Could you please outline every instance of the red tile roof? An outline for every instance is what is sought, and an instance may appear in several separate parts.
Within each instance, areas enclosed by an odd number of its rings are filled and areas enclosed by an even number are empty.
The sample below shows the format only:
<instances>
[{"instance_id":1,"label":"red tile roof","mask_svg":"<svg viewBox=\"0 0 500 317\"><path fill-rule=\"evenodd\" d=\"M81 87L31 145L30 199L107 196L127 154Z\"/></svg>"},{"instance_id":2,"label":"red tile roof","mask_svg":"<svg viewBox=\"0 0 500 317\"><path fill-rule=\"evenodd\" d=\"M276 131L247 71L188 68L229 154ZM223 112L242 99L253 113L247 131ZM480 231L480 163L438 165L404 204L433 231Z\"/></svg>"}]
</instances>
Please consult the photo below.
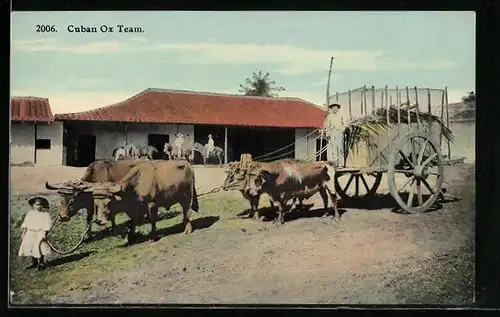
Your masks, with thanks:
<instances>
[{"instance_id":1,"label":"red tile roof","mask_svg":"<svg viewBox=\"0 0 500 317\"><path fill-rule=\"evenodd\" d=\"M203 124L212 124L234 126L276 127L295 127L312 128L321 127L326 114L324 110L314 104L298 98L272 98L183 91L156 89L148 89L124 101L108 106L85 112L61 114L56 114L54 119L63 121L70 120L128 122L166 123Z\"/></svg>"},{"instance_id":2,"label":"red tile roof","mask_svg":"<svg viewBox=\"0 0 500 317\"><path fill-rule=\"evenodd\" d=\"M44 122L50 122L54 120L48 98L30 97L11 97L11 121L21 121Z\"/></svg>"}]
</instances>

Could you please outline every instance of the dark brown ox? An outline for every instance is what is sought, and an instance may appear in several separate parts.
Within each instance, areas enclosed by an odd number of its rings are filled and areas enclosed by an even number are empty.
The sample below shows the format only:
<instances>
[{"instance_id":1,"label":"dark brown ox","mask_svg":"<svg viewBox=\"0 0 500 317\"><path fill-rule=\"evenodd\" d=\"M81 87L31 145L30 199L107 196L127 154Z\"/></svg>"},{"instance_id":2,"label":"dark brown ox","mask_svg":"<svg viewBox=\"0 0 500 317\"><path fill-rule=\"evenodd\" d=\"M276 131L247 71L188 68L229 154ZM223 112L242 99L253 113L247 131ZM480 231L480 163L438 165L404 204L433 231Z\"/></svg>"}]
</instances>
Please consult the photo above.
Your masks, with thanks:
<instances>
[{"instance_id":1,"label":"dark brown ox","mask_svg":"<svg viewBox=\"0 0 500 317\"><path fill-rule=\"evenodd\" d=\"M288 159L281 160L270 162L251 162L248 168L240 168L239 163L235 162L230 163L228 171L226 171L227 175L223 185L223 190L239 190L244 198L249 201L250 207L249 218L260 219L258 208L261 195L261 193L257 192L252 194L246 190L248 182L253 171L265 171L272 175L278 175L281 171L283 167L283 164L298 165L299 163L294 160ZM300 196L300 194L297 198L299 202L298 206L302 206L304 197ZM271 207L274 207L274 201L270 198L270 203Z\"/></svg>"},{"instance_id":2,"label":"dark brown ox","mask_svg":"<svg viewBox=\"0 0 500 317\"><path fill-rule=\"evenodd\" d=\"M88 166L80 180L82 182L96 183L103 182L115 182L121 180L134 166L145 161L135 159L133 160L123 160L119 161L103 160L99 160L94 162ZM80 204L73 202L74 209L70 210L69 211L68 206L74 194L78 189L78 184L66 183L62 185L51 185L46 182L45 187L50 190L57 190L61 197L60 201L61 205L59 212L59 217L60 221L67 221L76 214L79 209L87 209L87 224L91 225L94 214L97 214L98 209L103 207L103 202L97 199L83 200L79 200ZM112 217L112 231L114 234L115 228L115 221ZM89 229L88 237L92 237L92 231Z\"/></svg>"},{"instance_id":3,"label":"dark brown ox","mask_svg":"<svg viewBox=\"0 0 500 317\"><path fill-rule=\"evenodd\" d=\"M125 212L130 219L128 237L128 244L135 242L135 227L143 221L146 216L151 224L150 240L157 241L156 224L158 217L158 208L163 207L168 210L172 205L179 203L183 210L183 222L185 226L185 234L192 233L191 219L191 209L198 212L199 208L195 186L194 168L187 161L175 161L155 160L153 161L144 161L134 167L119 181L115 183L99 184L92 184L78 193L73 201L82 200L88 200L88 196L101 195L106 191L108 199L107 208L99 208L98 223L104 225L113 217L117 210ZM71 203L68 208L72 208Z\"/></svg>"},{"instance_id":4,"label":"dark brown ox","mask_svg":"<svg viewBox=\"0 0 500 317\"><path fill-rule=\"evenodd\" d=\"M281 163L279 168L272 171L258 167L249 171L248 180L246 183L245 191L250 195L256 195L264 193L268 194L272 201L278 204L278 224L284 224L284 212L292 209L297 199L307 199L319 191L324 203L324 207L326 211L325 216L329 215L328 208L328 194L332 201L334 212L334 221L339 222L340 216L337 207L337 202L334 184L335 171L334 167L324 162L313 162L315 163L302 164ZM286 205L292 200L291 207Z\"/></svg>"}]
</instances>

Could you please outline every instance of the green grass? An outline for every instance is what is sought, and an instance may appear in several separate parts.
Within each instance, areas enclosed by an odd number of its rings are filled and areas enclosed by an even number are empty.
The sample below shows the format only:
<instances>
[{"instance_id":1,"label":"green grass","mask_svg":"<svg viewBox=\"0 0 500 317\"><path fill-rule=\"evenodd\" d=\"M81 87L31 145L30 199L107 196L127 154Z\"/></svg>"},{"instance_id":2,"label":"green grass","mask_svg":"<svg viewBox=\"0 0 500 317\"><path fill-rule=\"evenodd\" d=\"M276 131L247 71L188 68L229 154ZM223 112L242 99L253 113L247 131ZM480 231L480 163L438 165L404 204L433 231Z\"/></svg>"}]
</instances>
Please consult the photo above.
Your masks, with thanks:
<instances>
[{"instance_id":1,"label":"green grass","mask_svg":"<svg viewBox=\"0 0 500 317\"><path fill-rule=\"evenodd\" d=\"M131 268L166 255L174 246L178 247L191 243L189 237L183 234L181 209L177 204L168 211L160 210L162 220L157 223L158 230L175 227L179 229L180 233L172 233L155 243L144 242L123 248L127 238L117 235L111 237L110 233L102 235L104 228L93 225L93 231L98 233L98 238L84 244L71 255L59 255L52 253L50 260L53 266L42 272L23 269L30 261L25 258L19 258L17 254L20 243L21 224L28 206L25 197L12 197L11 201L10 262L10 290L15 292L14 303L41 303L49 301L55 297L64 295L69 291L75 291L86 288L91 284L104 279L114 272ZM192 212L192 220L209 217L218 217L217 226L231 227L240 225L240 220L232 219L236 214L248 208L248 202L242 198L238 192L224 192L200 198L200 213ZM56 223L48 238L58 250L65 251L77 244L86 226L84 215L76 215L67 223ZM47 196L51 204L51 211L52 219L56 219L58 205L57 196ZM149 234L151 226L147 223L138 227L137 232L143 234ZM116 222L118 227L128 219L125 215L119 214ZM194 230L198 229L194 223Z\"/></svg>"}]
</instances>

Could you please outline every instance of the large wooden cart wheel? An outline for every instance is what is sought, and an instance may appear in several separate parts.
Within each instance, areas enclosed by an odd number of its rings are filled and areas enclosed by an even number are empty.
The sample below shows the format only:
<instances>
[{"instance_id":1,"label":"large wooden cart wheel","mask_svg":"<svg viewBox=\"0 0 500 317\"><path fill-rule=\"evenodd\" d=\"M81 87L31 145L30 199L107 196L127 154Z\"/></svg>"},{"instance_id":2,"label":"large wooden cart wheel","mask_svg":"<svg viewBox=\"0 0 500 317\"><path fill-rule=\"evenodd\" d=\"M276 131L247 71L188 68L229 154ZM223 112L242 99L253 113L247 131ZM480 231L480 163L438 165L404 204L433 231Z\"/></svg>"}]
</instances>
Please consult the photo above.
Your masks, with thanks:
<instances>
[{"instance_id":1,"label":"large wooden cart wheel","mask_svg":"<svg viewBox=\"0 0 500 317\"><path fill-rule=\"evenodd\" d=\"M335 176L335 189L338 194L342 199L349 200L358 200L362 197L368 197L373 196L376 192L381 182L383 174L379 172L371 174L363 174L347 173L338 172Z\"/></svg>"},{"instance_id":2,"label":"large wooden cart wheel","mask_svg":"<svg viewBox=\"0 0 500 317\"><path fill-rule=\"evenodd\" d=\"M444 170L443 159L439 149L426 133L420 132L412 132L402 137L396 142L393 150L389 157L387 177L388 177L388 186L391 194L401 208L409 213L420 213L429 209L438 197L440 193L443 180Z\"/></svg>"}]
</instances>

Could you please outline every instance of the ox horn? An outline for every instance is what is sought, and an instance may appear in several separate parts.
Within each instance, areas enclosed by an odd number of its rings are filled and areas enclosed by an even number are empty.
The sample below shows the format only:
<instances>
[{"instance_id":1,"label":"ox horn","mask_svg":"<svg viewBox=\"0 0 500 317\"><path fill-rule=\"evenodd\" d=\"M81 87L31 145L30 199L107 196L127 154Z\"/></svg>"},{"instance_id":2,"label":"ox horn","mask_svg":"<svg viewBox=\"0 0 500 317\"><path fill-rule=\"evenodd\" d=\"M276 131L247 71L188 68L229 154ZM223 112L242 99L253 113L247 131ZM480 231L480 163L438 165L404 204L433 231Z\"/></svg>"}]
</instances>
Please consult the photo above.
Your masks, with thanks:
<instances>
[{"instance_id":1,"label":"ox horn","mask_svg":"<svg viewBox=\"0 0 500 317\"><path fill-rule=\"evenodd\" d=\"M64 186L58 186L49 184L46 180L45 184L45 188L49 190L59 190Z\"/></svg>"}]
</instances>

